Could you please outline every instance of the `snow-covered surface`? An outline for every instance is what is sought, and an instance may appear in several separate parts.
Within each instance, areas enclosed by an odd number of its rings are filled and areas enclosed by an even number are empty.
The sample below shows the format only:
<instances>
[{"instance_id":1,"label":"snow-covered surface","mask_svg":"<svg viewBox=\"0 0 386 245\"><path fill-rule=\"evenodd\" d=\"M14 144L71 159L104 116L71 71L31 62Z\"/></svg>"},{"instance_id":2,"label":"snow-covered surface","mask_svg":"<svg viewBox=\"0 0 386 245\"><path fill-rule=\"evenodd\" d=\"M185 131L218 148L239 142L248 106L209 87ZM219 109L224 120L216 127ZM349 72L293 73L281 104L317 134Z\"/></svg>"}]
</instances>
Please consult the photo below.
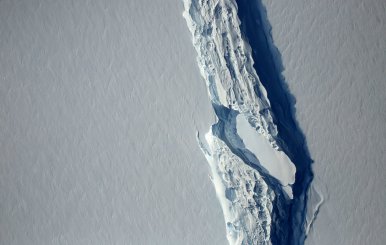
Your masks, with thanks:
<instances>
[{"instance_id":1,"label":"snow-covered surface","mask_svg":"<svg viewBox=\"0 0 386 245\"><path fill-rule=\"evenodd\" d=\"M257 158L259 162L269 173L272 176L279 180L283 186L287 186L294 183L295 179L295 175L296 169L294 165L288 157L283 151L278 151L273 149L269 143L264 137L251 127L247 120L243 115L239 114L236 118L237 132L242 139L245 145L246 149L250 150ZM292 192L290 192L289 195L292 196Z\"/></svg>"},{"instance_id":2,"label":"snow-covered surface","mask_svg":"<svg viewBox=\"0 0 386 245\"><path fill-rule=\"evenodd\" d=\"M276 1L264 0L272 30L273 39L281 54L285 69L284 74L290 90L296 99L296 117L305 134L311 155L315 162L313 166L315 177L314 188L323 195L324 199L316 220L312 227L305 244L325 245L332 244L341 245L362 244L383 245L386 240L386 125L386 1L382 0L363 1L359 0L331 0L327 1L313 0ZM317 204L322 202L317 196L313 202Z\"/></svg>"},{"instance_id":3,"label":"snow-covered surface","mask_svg":"<svg viewBox=\"0 0 386 245\"><path fill-rule=\"evenodd\" d=\"M0 5L0 236L0 244L8 245L53 244L226 244L223 216L210 178L208 165L195 140L195 130L206 131L213 118L205 84L199 74L189 32L182 16L183 6L180 0L99 0L87 1L1 0Z\"/></svg>"}]
</instances>

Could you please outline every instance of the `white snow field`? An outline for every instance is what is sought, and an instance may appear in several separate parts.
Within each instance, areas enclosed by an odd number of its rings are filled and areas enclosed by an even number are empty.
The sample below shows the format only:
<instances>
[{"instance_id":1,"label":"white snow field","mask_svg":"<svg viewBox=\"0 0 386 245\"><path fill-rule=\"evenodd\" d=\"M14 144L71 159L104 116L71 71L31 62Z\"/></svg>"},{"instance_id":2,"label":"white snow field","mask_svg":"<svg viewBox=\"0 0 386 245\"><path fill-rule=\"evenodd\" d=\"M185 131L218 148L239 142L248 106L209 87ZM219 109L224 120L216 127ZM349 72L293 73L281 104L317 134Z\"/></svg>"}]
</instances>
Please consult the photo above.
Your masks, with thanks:
<instances>
[{"instance_id":1,"label":"white snow field","mask_svg":"<svg viewBox=\"0 0 386 245\"><path fill-rule=\"evenodd\" d=\"M386 243L386 88L386 1L382 0L363 1L359 0L330 0L326 1L314 0L275 1L271 0L263 0L272 29L274 42L282 56L283 63L285 68L284 75L289 86L290 91L296 98L296 116L301 128L305 133L311 156L315 162L313 166L315 175L314 186L323 195L324 200L319 213L306 241L308 245L359 245L363 244L382 245Z\"/></svg>"},{"instance_id":2,"label":"white snow field","mask_svg":"<svg viewBox=\"0 0 386 245\"><path fill-rule=\"evenodd\" d=\"M195 130L207 131L214 118L204 82L195 61L196 54L191 43L191 36L182 17L183 5L180 0L100 0L86 1L2 0L0 4L0 216L0 245L83 244L227 244L223 215L209 177L210 169L195 140Z\"/></svg>"}]
</instances>

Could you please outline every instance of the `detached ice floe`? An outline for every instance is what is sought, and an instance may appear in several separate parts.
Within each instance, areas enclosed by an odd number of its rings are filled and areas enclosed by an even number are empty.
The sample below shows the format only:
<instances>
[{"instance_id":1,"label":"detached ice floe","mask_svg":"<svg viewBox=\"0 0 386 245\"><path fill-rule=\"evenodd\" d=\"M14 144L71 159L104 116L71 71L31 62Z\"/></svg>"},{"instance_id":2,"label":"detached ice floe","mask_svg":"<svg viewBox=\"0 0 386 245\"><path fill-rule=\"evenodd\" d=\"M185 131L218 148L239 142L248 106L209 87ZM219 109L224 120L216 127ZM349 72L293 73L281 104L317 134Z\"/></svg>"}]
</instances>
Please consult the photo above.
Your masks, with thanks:
<instances>
[{"instance_id":1,"label":"detached ice floe","mask_svg":"<svg viewBox=\"0 0 386 245\"><path fill-rule=\"evenodd\" d=\"M206 82L210 98L213 105L220 124L213 125L206 137L208 148L199 143L211 167L214 185L223 210L230 244L271 244L270 237L272 221L272 204L277 196L286 193L285 199L289 200L293 198L291 185L295 182L296 167L284 152L279 147L277 136L278 132L272 118L266 91L254 70L250 47L242 38L240 28L240 22L237 15L237 6L234 0L183 0L185 9L183 15L193 36L193 43L198 55L197 59L201 73ZM230 116L224 116L228 111L235 112Z\"/></svg>"},{"instance_id":2,"label":"detached ice floe","mask_svg":"<svg viewBox=\"0 0 386 245\"><path fill-rule=\"evenodd\" d=\"M289 188L283 188L290 198L292 198L292 190L288 185L295 183L295 176L296 170L295 166L284 152L273 149L267 140L253 128L249 124L245 117L240 114L236 117L237 127L237 132L243 141L245 147L253 153L259 161L260 165L267 170L270 175L280 181L283 186Z\"/></svg>"}]
</instances>

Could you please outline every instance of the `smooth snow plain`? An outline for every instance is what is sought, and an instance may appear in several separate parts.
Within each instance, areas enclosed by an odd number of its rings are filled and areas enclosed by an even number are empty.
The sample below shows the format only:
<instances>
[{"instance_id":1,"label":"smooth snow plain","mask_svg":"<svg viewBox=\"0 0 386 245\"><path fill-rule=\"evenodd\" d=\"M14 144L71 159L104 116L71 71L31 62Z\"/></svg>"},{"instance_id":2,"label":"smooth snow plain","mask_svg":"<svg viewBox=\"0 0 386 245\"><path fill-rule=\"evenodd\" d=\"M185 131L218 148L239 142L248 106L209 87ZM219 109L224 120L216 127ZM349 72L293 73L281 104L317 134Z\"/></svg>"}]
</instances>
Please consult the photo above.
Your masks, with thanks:
<instances>
[{"instance_id":1,"label":"smooth snow plain","mask_svg":"<svg viewBox=\"0 0 386 245\"><path fill-rule=\"evenodd\" d=\"M189 32L182 16L183 6L180 0L49 1L27 0L16 1L6 0L0 2L0 173L0 245L55 244L226 244L224 219L208 174L209 168L195 140L195 130L205 131L214 118L204 82L199 74Z\"/></svg>"},{"instance_id":2,"label":"smooth snow plain","mask_svg":"<svg viewBox=\"0 0 386 245\"><path fill-rule=\"evenodd\" d=\"M361 1L357 0L330 0L326 1L310 0L279 1L263 0L272 29L273 40L279 52L285 69L283 73L290 90L296 99L296 118L306 137L310 153L314 161L313 168L315 176L313 187L323 196L323 200L315 200L323 203L306 241L308 245L327 245L332 244L341 245L362 244L383 245L386 240L386 122L386 2L382 0Z\"/></svg>"}]
</instances>

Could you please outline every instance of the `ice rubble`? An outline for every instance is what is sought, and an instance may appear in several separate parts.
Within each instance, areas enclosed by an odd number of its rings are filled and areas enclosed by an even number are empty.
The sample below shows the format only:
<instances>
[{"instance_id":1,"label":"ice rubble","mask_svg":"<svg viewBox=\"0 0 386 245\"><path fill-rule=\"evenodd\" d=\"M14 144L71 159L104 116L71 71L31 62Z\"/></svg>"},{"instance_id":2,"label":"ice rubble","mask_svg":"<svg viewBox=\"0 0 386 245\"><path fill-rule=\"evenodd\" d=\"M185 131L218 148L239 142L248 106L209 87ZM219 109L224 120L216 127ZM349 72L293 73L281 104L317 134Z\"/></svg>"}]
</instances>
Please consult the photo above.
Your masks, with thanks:
<instances>
[{"instance_id":1,"label":"ice rubble","mask_svg":"<svg viewBox=\"0 0 386 245\"><path fill-rule=\"evenodd\" d=\"M274 197L274 192L268 188L259 172L247 165L236 155L232 153L225 143L210 131L205 136L208 146L207 148L203 149L206 158L211 168L212 178L215 187L216 193L222 207L226 224L227 238L230 244L270 244L270 232L271 218L270 213L272 210L272 201ZM202 149L205 146L201 145Z\"/></svg>"}]
</instances>

